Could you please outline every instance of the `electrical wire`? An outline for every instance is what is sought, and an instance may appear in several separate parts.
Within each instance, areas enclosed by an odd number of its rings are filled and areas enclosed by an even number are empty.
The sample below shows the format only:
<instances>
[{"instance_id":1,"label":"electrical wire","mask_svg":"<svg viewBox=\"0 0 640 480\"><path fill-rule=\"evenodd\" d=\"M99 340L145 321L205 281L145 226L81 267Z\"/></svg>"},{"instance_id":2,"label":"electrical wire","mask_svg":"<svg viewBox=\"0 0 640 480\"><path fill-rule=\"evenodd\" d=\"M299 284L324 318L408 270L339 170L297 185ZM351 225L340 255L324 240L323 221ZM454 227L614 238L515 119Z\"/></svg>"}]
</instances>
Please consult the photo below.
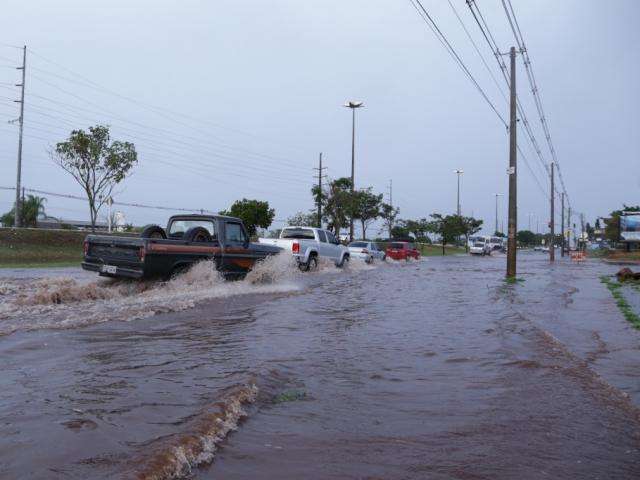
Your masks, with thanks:
<instances>
[{"instance_id":1,"label":"electrical wire","mask_svg":"<svg viewBox=\"0 0 640 480\"><path fill-rule=\"evenodd\" d=\"M480 94L498 117L506 129L508 126L505 120L480 86L467 67L464 63L460 56L452 46L437 25L431 16L424 7L420 0L409 0L409 1L443 46L449 54L474 85Z\"/></svg>"}]
</instances>

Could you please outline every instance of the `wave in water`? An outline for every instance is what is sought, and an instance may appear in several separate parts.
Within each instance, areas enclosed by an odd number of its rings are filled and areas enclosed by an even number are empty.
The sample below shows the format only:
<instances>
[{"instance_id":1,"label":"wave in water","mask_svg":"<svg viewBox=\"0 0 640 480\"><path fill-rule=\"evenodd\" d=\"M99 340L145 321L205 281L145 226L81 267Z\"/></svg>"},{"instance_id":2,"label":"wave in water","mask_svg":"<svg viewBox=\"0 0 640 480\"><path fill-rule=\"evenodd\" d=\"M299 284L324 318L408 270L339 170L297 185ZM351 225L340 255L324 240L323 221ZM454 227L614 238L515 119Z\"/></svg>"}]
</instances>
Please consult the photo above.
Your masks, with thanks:
<instances>
[{"instance_id":1,"label":"wave in water","mask_svg":"<svg viewBox=\"0 0 640 480\"><path fill-rule=\"evenodd\" d=\"M226 438L229 433L237 428L238 424L247 414L245 407L255 402L258 396L258 388L253 381L245 385L231 389L221 400L209 406L196 417L189 433L178 435L169 441L147 460L142 461L143 466L134 476L139 480L165 480L182 478L190 474L193 468L212 461L219 444Z\"/></svg>"}]
</instances>

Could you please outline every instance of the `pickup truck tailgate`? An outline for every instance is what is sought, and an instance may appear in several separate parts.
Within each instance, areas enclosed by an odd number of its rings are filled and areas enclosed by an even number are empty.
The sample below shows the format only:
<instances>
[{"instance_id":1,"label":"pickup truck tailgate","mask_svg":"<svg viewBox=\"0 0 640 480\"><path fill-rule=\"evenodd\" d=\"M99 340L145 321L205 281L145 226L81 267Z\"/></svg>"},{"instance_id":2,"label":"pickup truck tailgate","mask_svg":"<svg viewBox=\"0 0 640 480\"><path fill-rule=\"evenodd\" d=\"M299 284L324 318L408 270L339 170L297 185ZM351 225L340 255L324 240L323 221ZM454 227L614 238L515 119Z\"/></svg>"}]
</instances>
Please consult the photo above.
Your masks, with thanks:
<instances>
[{"instance_id":1,"label":"pickup truck tailgate","mask_svg":"<svg viewBox=\"0 0 640 480\"><path fill-rule=\"evenodd\" d=\"M84 249L85 249L84 261L82 264L83 269L98 272L102 275L117 276L122 276L134 278L141 278L144 274L144 268L145 240L140 238L130 237L111 237L95 235L90 235L86 237Z\"/></svg>"}]
</instances>

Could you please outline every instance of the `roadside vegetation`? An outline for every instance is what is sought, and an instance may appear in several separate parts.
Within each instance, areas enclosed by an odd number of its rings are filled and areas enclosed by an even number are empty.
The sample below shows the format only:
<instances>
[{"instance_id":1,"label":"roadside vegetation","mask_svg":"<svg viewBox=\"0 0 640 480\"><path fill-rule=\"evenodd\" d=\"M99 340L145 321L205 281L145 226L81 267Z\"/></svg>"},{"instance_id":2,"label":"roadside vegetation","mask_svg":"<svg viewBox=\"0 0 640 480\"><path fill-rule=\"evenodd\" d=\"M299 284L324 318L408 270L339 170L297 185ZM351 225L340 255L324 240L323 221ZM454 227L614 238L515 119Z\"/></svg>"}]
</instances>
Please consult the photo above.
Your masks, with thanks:
<instances>
[{"instance_id":1,"label":"roadside vegetation","mask_svg":"<svg viewBox=\"0 0 640 480\"><path fill-rule=\"evenodd\" d=\"M638 282L628 282L622 283L607 276L601 276L600 278L602 283L604 283L614 298L619 309L623 315L636 329L640 329L640 316L635 312L633 310L626 299L622 290L625 283L629 284L630 288L640 289Z\"/></svg>"},{"instance_id":2,"label":"roadside vegetation","mask_svg":"<svg viewBox=\"0 0 640 480\"><path fill-rule=\"evenodd\" d=\"M82 259L83 249L82 245L86 232L72 230L68 231L40 229L9 229L1 228L0 233L0 267L25 267L78 265Z\"/></svg>"}]
</instances>

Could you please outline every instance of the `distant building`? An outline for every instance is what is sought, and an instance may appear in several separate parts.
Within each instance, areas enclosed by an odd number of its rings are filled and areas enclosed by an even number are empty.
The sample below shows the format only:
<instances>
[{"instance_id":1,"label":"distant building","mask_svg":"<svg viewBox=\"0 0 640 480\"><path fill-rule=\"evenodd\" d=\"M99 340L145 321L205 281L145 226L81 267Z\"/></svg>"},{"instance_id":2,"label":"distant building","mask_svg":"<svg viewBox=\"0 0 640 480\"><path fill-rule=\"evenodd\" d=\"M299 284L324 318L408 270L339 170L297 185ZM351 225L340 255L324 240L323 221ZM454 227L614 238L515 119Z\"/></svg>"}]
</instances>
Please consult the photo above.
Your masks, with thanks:
<instances>
[{"instance_id":1,"label":"distant building","mask_svg":"<svg viewBox=\"0 0 640 480\"><path fill-rule=\"evenodd\" d=\"M91 230L91 222L87 221L62 219L50 217L46 217L37 219L37 228L52 229L62 229L85 230ZM96 230L102 230L106 231L108 228L107 222L97 221L95 227Z\"/></svg>"}]
</instances>

